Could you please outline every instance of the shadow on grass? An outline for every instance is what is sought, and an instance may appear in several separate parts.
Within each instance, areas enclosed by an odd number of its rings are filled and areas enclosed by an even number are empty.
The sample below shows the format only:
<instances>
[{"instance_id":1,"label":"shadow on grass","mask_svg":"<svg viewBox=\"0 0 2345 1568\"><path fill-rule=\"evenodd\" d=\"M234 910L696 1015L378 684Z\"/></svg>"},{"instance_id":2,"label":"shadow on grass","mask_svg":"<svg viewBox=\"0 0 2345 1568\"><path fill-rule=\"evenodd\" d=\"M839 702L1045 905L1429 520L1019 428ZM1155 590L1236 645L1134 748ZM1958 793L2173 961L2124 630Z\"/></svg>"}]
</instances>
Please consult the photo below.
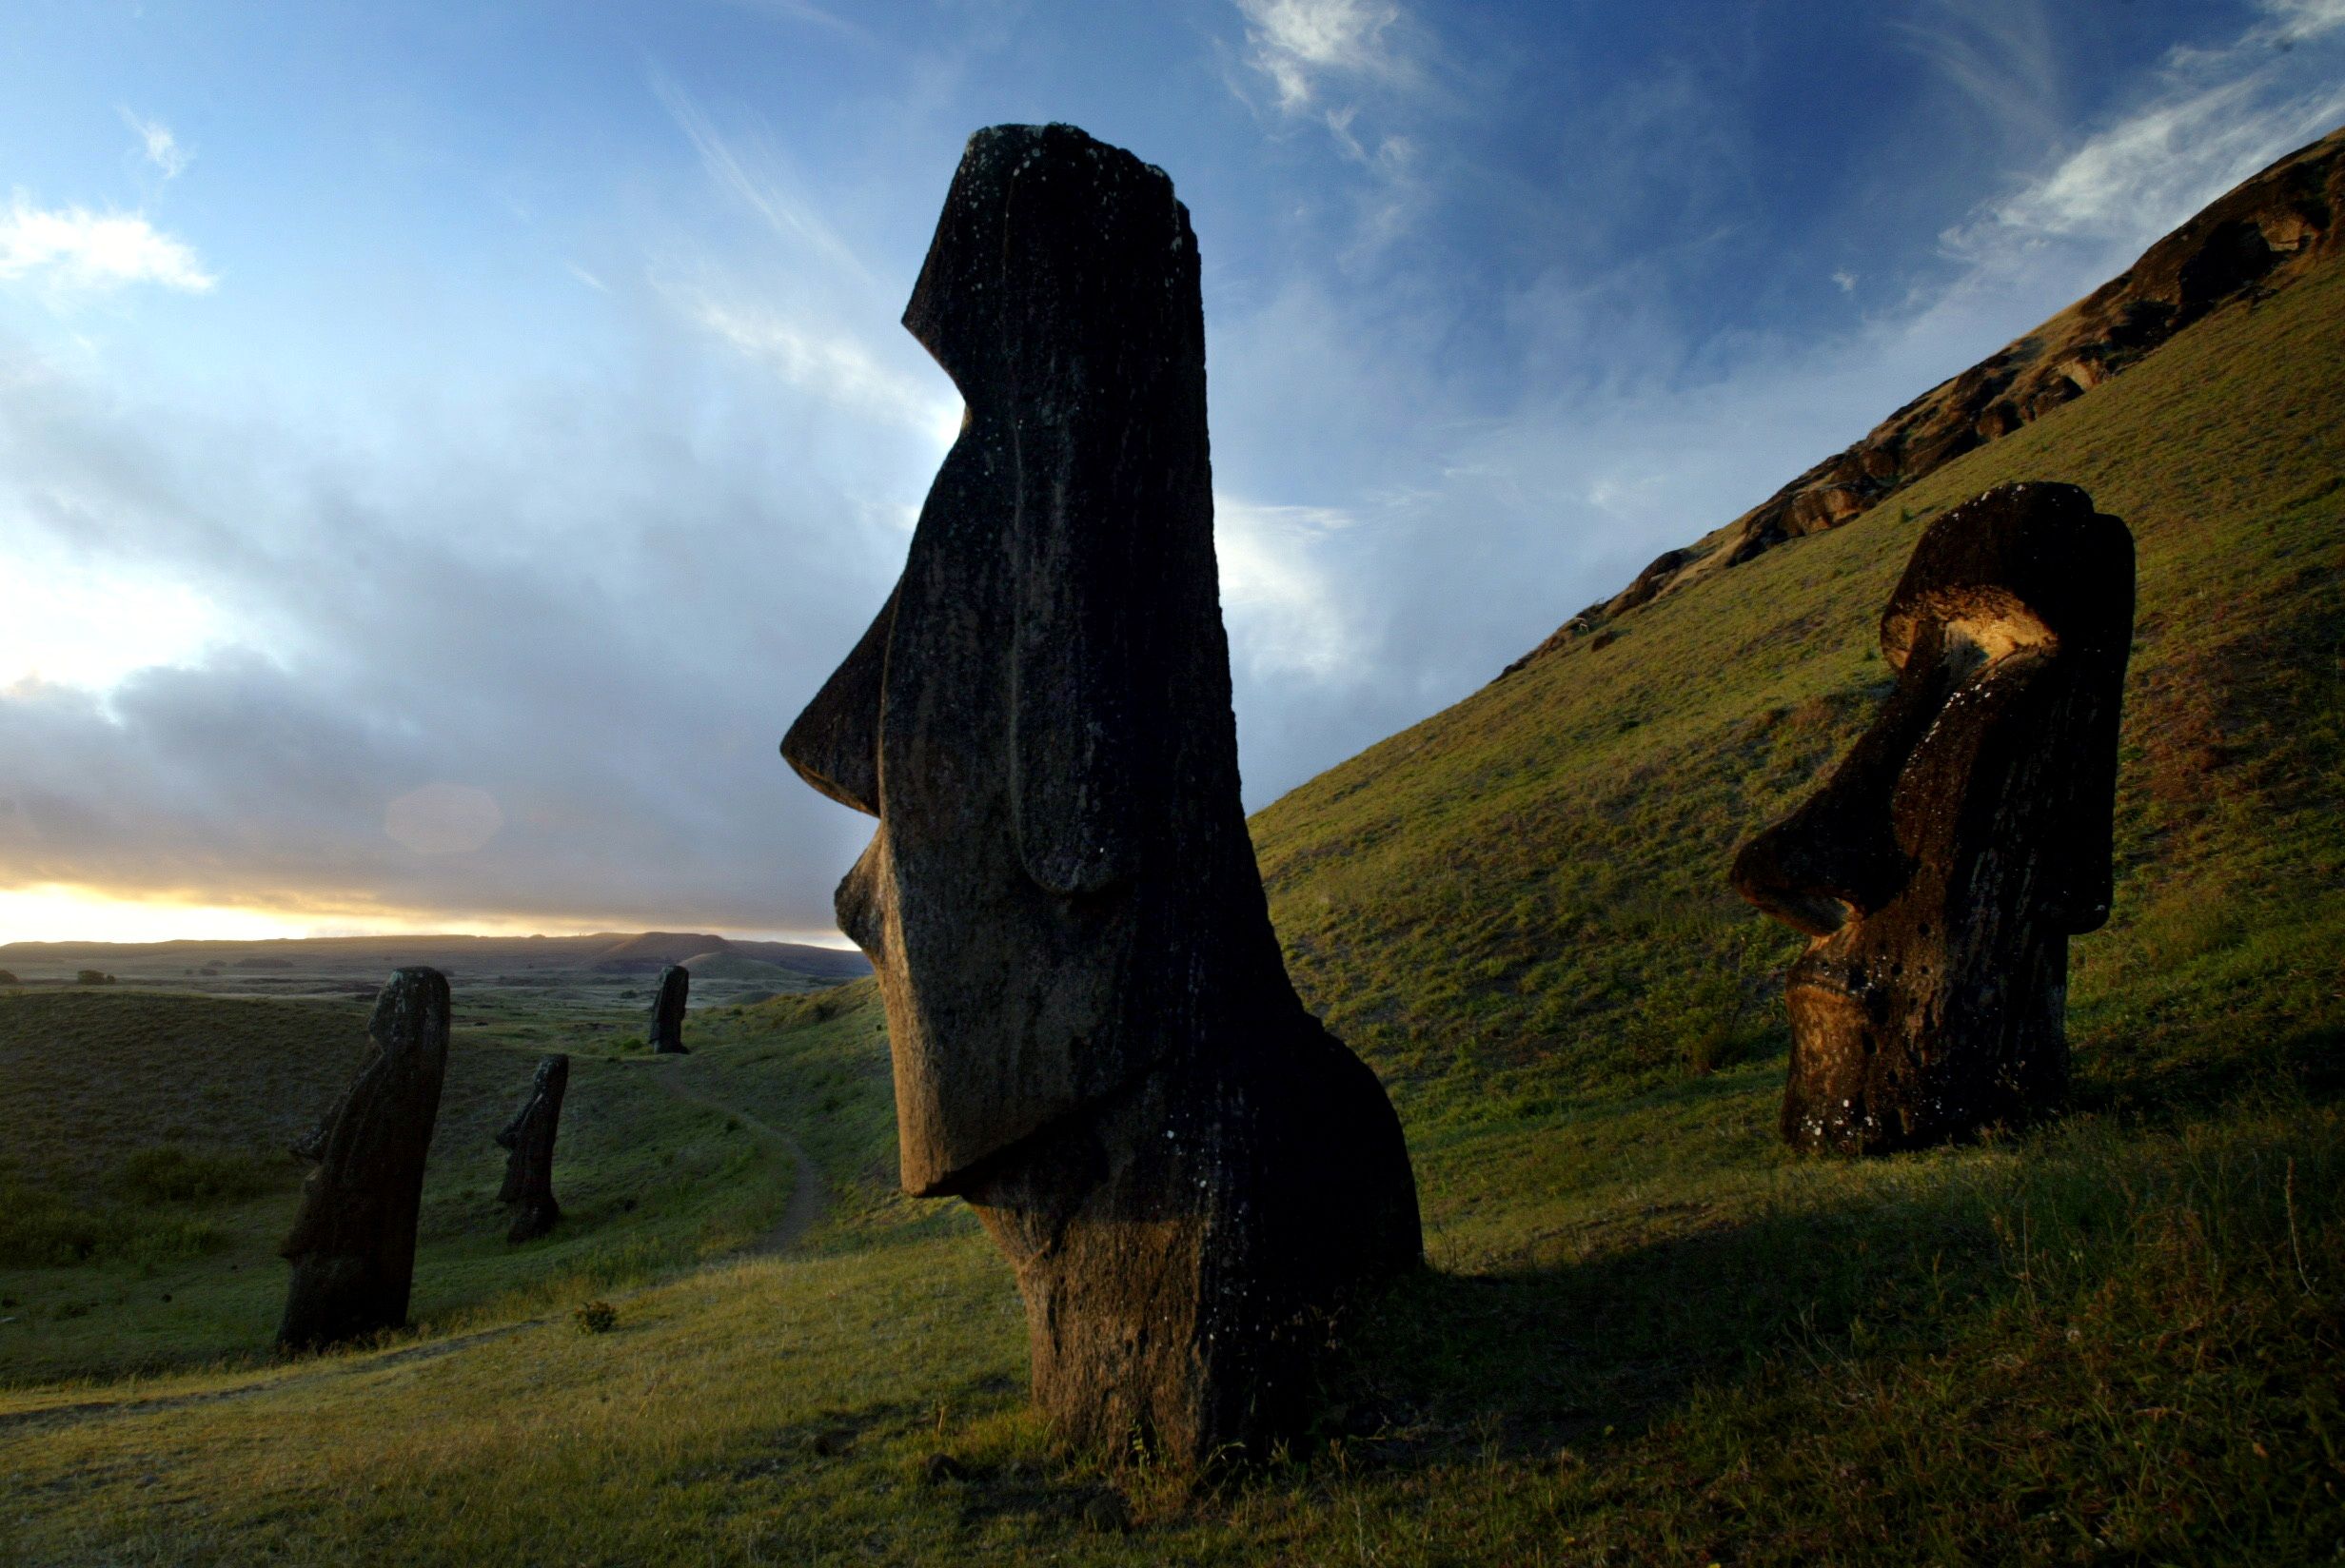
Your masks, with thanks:
<instances>
[{"instance_id":1,"label":"shadow on grass","mask_svg":"<svg viewBox=\"0 0 2345 1568\"><path fill-rule=\"evenodd\" d=\"M2320 1025L2283 1035L2194 1041L2189 1049L2133 1051L2120 1040L2096 1044L2090 1074L2079 1077L2073 1095L2076 1111L2106 1115L2151 1127L2206 1116L2211 1108L2233 1107L2273 1101L2326 1106L2345 1098L2345 1028Z\"/></svg>"},{"instance_id":2,"label":"shadow on grass","mask_svg":"<svg viewBox=\"0 0 2345 1568\"><path fill-rule=\"evenodd\" d=\"M1476 1275L1429 1270L1403 1284L1359 1325L1348 1386L1337 1386L1330 1426L1356 1436L1384 1433L1390 1457L1448 1458L1461 1449L1543 1454L1615 1431L1638 1430L1701 1382L1733 1377L1767 1357L1845 1334L1852 1320L1961 1310L1992 1291L1997 1282L1999 1244L1974 1199L1914 1201L1771 1216L1665 1237L1578 1262ZM1693 1205L1661 1205L1645 1218L1665 1225Z\"/></svg>"},{"instance_id":3,"label":"shadow on grass","mask_svg":"<svg viewBox=\"0 0 2345 1568\"><path fill-rule=\"evenodd\" d=\"M2345 1157L2335 1112L2297 1079L2245 1094L2214 1119L2152 1132L2118 1117L2082 1117L1987 1149L1905 1156L1860 1166L1817 1161L1756 1213L1714 1221L1702 1202L1661 1203L1606 1216L1548 1241L1547 1258L1476 1274L1428 1269L1396 1288L1355 1324L1321 1432L1392 1462L1441 1462L1466 1453L1536 1455L1638 1432L1680 1407L1698 1386L1732 1383L1773 1366L1842 1362L1856 1344L1925 1359L1963 1341L1993 1313L2085 1301L2126 1276L2181 1265L2239 1283L2334 1245ZM2276 1049L2293 1062L2336 1037L2308 1034Z\"/></svg>"}]
</instances>

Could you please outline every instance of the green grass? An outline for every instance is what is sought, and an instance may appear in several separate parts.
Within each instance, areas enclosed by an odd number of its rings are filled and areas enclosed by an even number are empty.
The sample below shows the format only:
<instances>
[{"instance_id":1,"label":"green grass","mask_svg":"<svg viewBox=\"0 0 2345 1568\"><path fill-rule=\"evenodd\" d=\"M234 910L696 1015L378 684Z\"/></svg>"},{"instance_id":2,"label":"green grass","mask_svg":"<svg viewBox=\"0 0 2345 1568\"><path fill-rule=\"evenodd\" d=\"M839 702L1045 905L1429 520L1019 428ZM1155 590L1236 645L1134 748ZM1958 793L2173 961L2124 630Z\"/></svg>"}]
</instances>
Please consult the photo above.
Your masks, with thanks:
<instances>
[{"instance_id":1,"label":"green grass","mask_svg":"<svg viewBox=\"0 0 2345 1568\"><path fill-rule=\"evenodd\" d=\"M0 1560L439 1562L2296 1563L2345 1556L2345 1157L2338 575L2345 562L2345 267L2212 318L2125 376L1935 476L1879 513L1678 593L1625 621L1618 644L1547 658L1304 787L1254 823L1297 984L1393 1085L1417 1164L1432 1265L1353 1325L1311 1440L1262 1471L1195 1494L1147 1470L1054 1453L1024 1406L1024 1323L1009 1271L959 1205L897 1197L883 1032L871 985L695 1014L695 1055L674 1065L597 1059L610 1090L652 1070L797 1136L835 1194L830 1220L789 1255L638 1275L607 1289L617 1323L595 1335L511 1296L440 1320L471 1328L543 1315L514 1333L88 1386L27 1382L0 1398ZM2078 1107L2062 1122L1972 1147L1858 1164L1790 1156L1771 1130L1783 1073L1780 973L1796 942L1740 908L1722 880L1734 843L1793 803L1862 725L1883 680L1871 623L1921 523L1961 498L2012 477L2076 480L2136 529L2142 620L2127 696L2115 919L2073 950ZM639 1163L699 1133L610 1114ZM591 1017L503 1019L513 1061Z\"/></svg>"},{"instance_id":2,"label":"green grass","mask_svg":"<svg viewBox=\"0 0 2345 1568\"><path fill-rule=\"evenodd\" d=\"M304 1171L286 1146L313 1124L355 1069L365 1044L365 1003L226 999L112 989L0 996L0 1383L82 1379L267 1354L288 1275L275 1249L289 1227ZM679 1064L647 1057L633 1039L638 1013L530 1008L502 993L459 993L459 1017L425 1183L413 1313L421 1334L537 1311L590 1290L641 1281L739 1247L774 1223L791 1188L790 1162L715 1112L670 1095L653 1078ZM506 1157L492 1137L526 1094L534 1062L548 1048L573 1052L555 1185L564 1220L550 1237L517 1248L503 1241L507 1218L495 1200Z\"/></svg>"},{"instance_id":3,"label":"green grass","mask_svg":"<svg viewBox=\"0 0 2345 1568\"><path fill-rule=\"evenodd\" d=\"M1863 726L1889 678L1874 644L1878 612L1926 520L1977 492L2018 478L2073 480L2133 528L2138 548L2139 615L2128 686L2118 810L2119 882L2111 928L2075 944L2074 1034L2087 1073L2102 1056L2138 1057L2143 987L2167 995L2157 1020L2237 1017L2247 1039L2336 1018L2336 991L2290 973L2335 975L2345 951L2345 269L2328 268L2256 308L2224 311L2102 389L1961 460L1842 529L1793 542L1624 618L1611 647L1569 646L1318 777L1261 812L1252 823L1274 915L1300 990L1392 1083L1412 1130L1636 1092L1701 1065L1785 1049L1776 983L1798 940L1735 899L1723 875L1735 845L1792 807Z\"/></svg>"}]
</instances>

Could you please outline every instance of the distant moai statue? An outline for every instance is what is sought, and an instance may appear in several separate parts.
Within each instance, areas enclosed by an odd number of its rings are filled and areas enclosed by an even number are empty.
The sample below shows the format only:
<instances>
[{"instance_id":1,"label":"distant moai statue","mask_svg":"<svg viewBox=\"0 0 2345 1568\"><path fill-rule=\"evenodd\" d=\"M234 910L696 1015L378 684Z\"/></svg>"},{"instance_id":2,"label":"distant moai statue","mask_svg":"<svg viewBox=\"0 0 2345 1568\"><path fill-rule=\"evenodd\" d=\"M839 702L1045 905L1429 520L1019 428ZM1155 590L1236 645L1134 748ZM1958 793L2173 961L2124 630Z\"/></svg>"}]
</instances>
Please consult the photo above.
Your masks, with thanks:
<instances>
[{"instance_id":1,"label":"distant moai statue","mask_svg":"<svg viewBox=\"0 0 2345 1568\"><path fill-rule=\"evenodd\" d=\"M1818 793L1739 852L1730 877L1743 896L1813 940L1786 976L1793 1048L1781 1131L1794 1146L1871 1154L1960 1140L2056 1106L2065 1094L2069 1065L2064 1018L2068 938L2102 925L2111 908L2113 814L2119 714L2134 613L2134 546L2129 531L2072 484L2024 483L2001 486L1950 511L1925 530L1881 619L1881 643L1899 679L1875 722Z\"/></svg>"},{"instance_id":2,"label":"distant moai statue","mask_svg":"<svg viewBox=\"0 0 2345 1568\"><path fill-rule=\"evenodd\" d=\"M661 971L653 1005L647 1041L656 1054L688 1054L681 1041L681 1031L686 1010L690 975L682 966L670 965Z\"/></svg>"},{"instance_id":3,"label":"distant moai statue","mask_svg":"<svg viewBox=\"0 0 2345 1568\"><path fill-rule=\"evenodd\" d=\"M1028 1313L1035 1398L1064 1438L1126 1456L1135 1444L1181 1468L1297 1436L1330 1313L1422 1259L1416 1191L1399 1123L1374 1075L1303 1008L1285 971L1243 813L1213 541L1199 270L1194 233L1166 174L1070 127L1004 126L971 138L903 322L964 394L966 420L929 493L900 580L877 620L788 732L782 755L812 787L879 820L871 845L838 891L839 924L874 962L888 1017L905 1190L965 1197L1015 1268Z\"/></svg>"},{"instance_id":4,"label":"distant moai statue","mask_svg":"<svg viewBox=\"0 0 2345 1568\"><path fill-rule=\"evenodd\" d=\"M510 1151L506 1173L498 1198L514 1212L507 1241L520 1244L549 1232L562 1216L550 1184L553 1158L570 1064L567 1054L552 1054L538 1063L528 1099L496 1137L497 1144Z\"/></svg>"},{"instance_id":5,"label":"distant moai statue","mask_svg":"<svg viewBox=\"0 0 2345 1568\"><path fill-rule=\"evenodd\" d=\"M449 1041L450 1005L447 981L438 970L421 967L399 969L382 990L368 1026L369 1048L355 1078L319 1125L292 1147L296 1156L317 1164L305 1182L297 1217L281 1251L294 1267L279 1337L280 1345L301 1350L403 1326L407 1317L424 1166L439 1106Z\"/></svg>"}]
</instances>

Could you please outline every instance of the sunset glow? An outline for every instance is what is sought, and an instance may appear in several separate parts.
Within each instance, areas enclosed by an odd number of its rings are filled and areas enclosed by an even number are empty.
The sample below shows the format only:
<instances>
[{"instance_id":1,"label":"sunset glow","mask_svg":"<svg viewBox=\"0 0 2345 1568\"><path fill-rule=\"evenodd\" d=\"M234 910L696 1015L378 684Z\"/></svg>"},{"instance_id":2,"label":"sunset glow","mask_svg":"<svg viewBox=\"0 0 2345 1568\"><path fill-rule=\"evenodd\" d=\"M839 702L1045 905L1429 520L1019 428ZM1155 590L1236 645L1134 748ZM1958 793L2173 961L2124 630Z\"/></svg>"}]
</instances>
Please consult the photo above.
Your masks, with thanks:
<instances>
[{"instance_id":1,"label":"sunset glow","mask_svg":"<svg viewBox=\"0 0 2345 1568\"><path fill-rule=\"evenodd\" d=\"M354 904L275 909L156 898L131 898L86 888L49 885L0 891L0 942L156 942L175 940L270 940L426 932L488 936L577 935L621 929L617 920L581 923L540 916L373 909ZM845 941L835 931L715 930L696 921L675 924L733 938L792 941L841 948Z\"/></svg>"}]
</instances>

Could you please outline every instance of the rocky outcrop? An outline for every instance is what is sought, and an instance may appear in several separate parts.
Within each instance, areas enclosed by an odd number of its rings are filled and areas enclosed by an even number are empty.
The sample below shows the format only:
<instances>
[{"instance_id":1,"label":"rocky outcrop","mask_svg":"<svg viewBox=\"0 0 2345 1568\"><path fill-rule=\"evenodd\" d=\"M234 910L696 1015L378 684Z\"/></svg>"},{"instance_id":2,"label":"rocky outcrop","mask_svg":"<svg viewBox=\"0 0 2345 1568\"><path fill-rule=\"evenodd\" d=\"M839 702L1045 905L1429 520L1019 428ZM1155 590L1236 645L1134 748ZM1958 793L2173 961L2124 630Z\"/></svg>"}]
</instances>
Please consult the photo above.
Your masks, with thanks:
<instances>
[{"instance_id":1,"label":"rocky outcrop","mask_svg":"<svg viewBox=\"0 0 2345 1568\"><path fill-rule=\"evenodd\" d=\"M499 1200L513 1214L507 1242L518 1244L547 1234L562 1215L551 1186L551 1173L562 1107L569 1073L569 1059L565 1053L545 1056L536 1068L530 1094L519 1111L496 1136L496 1144L511 1152Z\"/></svg>"},{"instance_id":2,"label":"rocky outcrop","mask_svg":"<svg viewBox=\"0 0 2345 1568\"><path fill-rule=\"evenodd\" d=\"M278 1343L290 1349L313 1348L403 1326L407 1318L424 1162L434 1131L449 1040L449 990L444 975L426 967L397 970L381 992L368 1027L369 1047L356 1078L311 1133L295 1143L295 1155L317 1166L305 1181L296 1220L281 1252L294 1266Z\"/></svg>"},{"instance_id":3,"label":"rocky outcrop","mask_svg":"<svg viewBox=\"0 0 2345 1568\"><path fill-rule=\"evenodd\" d=\"M2282 159L2223 196L2150 248L2131 269L2000 352L1902 407L1857 443L1803 473L1757 506L1692 545L1664 554L1618 596L1586 608L1503 673L1508 675L1681 586L1743 563L1786 540L1838 527L1968 451L2001 438L2123 372L2186 327L2225 304L2275 292L2345 247L2345 128Z\"/></svg>"},{"instance_id":4,"label":"rocky outcrop","mask_svg":"<svg viewBox=\"0 0 2345 1568\"><path fill-rule=\"evenodd\" d=\"M1230 673L1214 560L1198 257L1188 217L1164 173L1070 127L995 127L970 140L904 321L963 392L967 419L930 492L900 580L875 623L791 728L782 755L812 786L880 822L870 846L838 891L840 926L873 959L889 1020L903 1187L918 1196L963 1195L1015 1267L1028 1316L1035 1399L1064 1438L1115 1456L1144 1449L1182 1468L1295 1436L1330 1315L1421 1256L1414 1186L1397 1119L1373 1075L1302 1008L1284 970L1240 803Z\"/></svg>"},{"instance_id":5,"label":"rocky outcrop","mask_svg":"<svg viewBox=\"0 0 2345 1568\"><path fill-rule=\"evenodd\" d=\"M1961 1140L2057 1107L2069 1082L2064 1019L2068 939L2106 921L2112 895L2111 850L2119 709L2133 625L2135 552L2129 531L2071 484L2004 485L1948 512L1925 530L1881 621L1882 651L1899 679L1878 717L1818 794L1739 853L1730 878L1744 897L1813 940L1786 977L1793 1044L1781 1131L1794 1147L1872 1154Z\"/></svg>"}]
</instances>

